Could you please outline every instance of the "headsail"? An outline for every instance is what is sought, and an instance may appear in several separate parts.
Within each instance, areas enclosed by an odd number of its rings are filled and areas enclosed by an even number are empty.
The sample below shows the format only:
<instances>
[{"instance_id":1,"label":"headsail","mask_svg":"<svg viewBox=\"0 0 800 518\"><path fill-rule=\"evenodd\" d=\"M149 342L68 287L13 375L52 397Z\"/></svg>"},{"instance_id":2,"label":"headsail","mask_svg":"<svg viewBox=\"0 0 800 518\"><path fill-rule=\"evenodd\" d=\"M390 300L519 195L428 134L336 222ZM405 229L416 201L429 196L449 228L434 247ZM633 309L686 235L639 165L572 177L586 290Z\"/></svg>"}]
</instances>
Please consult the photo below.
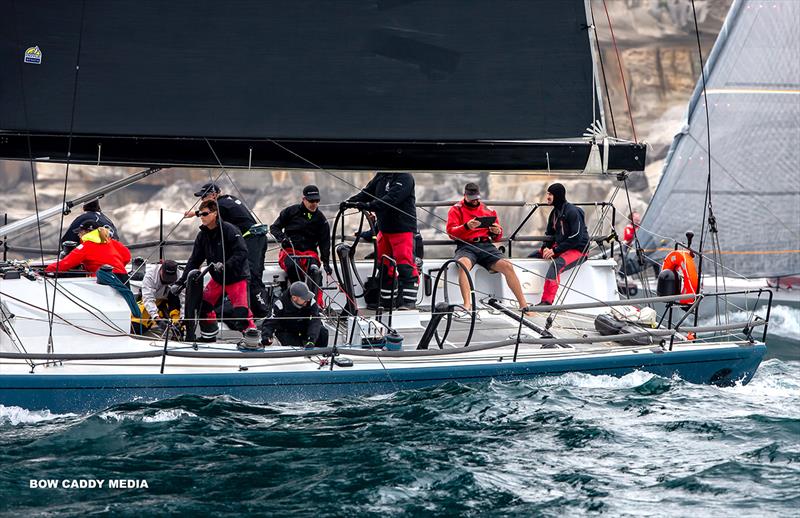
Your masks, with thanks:
<instances>
[{"instance_id":1,"label":"headsail","mask_svg":"<svg viewBox=\"0 0 800 518\"><path fill-rule=\"evenodd\" d=\"M750 278L777 276L800 272L800 59L800 3L793 0L771 2L735 1L707 63L706 76L711 131L712 203L717 223L724 267ZM659 184L642 222L641 245L655 258L663 257L665 249L671 249L672 240L681 238L686 230L699 230L703 213L708 164L706 122L702 83L698 83L689 105L688 122L672 143ZM687 222L697 222L693 229Z\"/></svg>"},{"instance_id":2,"label":"headsail","mask_svg":"<svg viewBox=\"0 0 800 518\"><path fill-rule=\"evenodd\" d=\"M67 140L71 133L71 161L84 163L217 165L217 158L228 167L310 167L310 163L338 169L557 169L583 170L589 155L589 145L580 137L598 116L584 0L518 2L498 0L337 1L311 0L239 1L232 5L209 0L181 2L87 0L82 4L58 2L27 2L24 9L7 9L0 22L0 151L0 158L28 159L28 135L34 158L66 161ZM609 169L643 170L645 153L642 145L616 142L611 147ZM39 48L38 63L27 61L27 48Z\"/></svg>"}]
</instances>

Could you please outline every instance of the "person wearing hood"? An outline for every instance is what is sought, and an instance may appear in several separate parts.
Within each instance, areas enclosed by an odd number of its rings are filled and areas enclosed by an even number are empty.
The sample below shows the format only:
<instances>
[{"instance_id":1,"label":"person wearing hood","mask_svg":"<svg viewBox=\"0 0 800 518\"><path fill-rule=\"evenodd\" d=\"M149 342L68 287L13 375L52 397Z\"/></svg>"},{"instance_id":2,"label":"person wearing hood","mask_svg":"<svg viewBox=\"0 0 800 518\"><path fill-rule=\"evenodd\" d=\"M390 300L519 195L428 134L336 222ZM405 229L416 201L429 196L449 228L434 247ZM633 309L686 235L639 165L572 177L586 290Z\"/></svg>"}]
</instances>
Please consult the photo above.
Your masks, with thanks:
<instances>
[{"instance_id":1,"label":"person wearing hood","mask_svg":"<svg viewBox=\"0 0 800 518\"><path fill-rule=\"evenodd\" d=\"M126 267L131 258L130 250L122 244L111 237L111 231L94 220L87 220L82 223L77 231L77 235L82 243L63 258L47 266L45 272L51 273L62 272L82 266L88 273L95 274L104 265L112 266L112 271L124 284L128 282L128 273Z\"/></svg>"},{"instance_id":2,"label":"person wearing hood","mask_svg":"<svg viewBox=\"0 0 800 518\"><path fill-rule=\"evenodd\" d=\"M469 271L477 264L491 271L501 273L518 302L520 309L527 308L528 304L512 263L508 261L493 243L502 240L503 230L495 210L489 208L482 202L478 184L470 182L465 185L464 198L449 209L446 229L448 236L456 242L455 259ZM466 311L472 311L469 284L466 273L459 268L459 285L463 300L463 306Z\"/></svg>"},{"instance_id":3,"label":"person wearing hood","mask_svg":"<svg viewBox=\"0 0 800 518\"><path fill-rule=\"evenodd\" d=\"M219 330L214 309L226 294L233 307L232 319L242 323L243 333L247 339L256 339L258 335L248 303L247 281L250 275L248 260L248 250L239 228L226 221L221 221L218 216L218 206L215 200L206 200L201 203L198 212L202 224L195 240L192 252L178 284L184 284L190 272L200 268L204 261L211 266L211 278L203 290L200 312L200 325L201 335L198 341L207 342L215 342Z\"/></svg>"},{"instance_id":4,"label":"person wearing hood","mask_svg":"<svg viewBox=\"0 0 800 518\"><path fill-rule=\"evenodd\" d=\"M60 241L62 243L70 241L79 243L80 239L78 231L83 224L89 222L95 223L95 228L100 227L106 227L109 231L109 236L118 241L122 241L114 224L101 210L99 200L94 200L84 204L82 208L84 212L75 218L65 232Z\"/></svg>"},{"instance_id":5,"label":"person wearing hood","mask_svg":"<svg viewBox=\"0 0 800 518\"><path fill-rule=\"evenodd\" d=\"M381 303L384 308L389 306L393 282L396 275L400 297L400 309L414 309L416 304L419 276L414 257L414 236L417 231L415 183L412 173L392 173L380 172L359 192L340 205L340 210L355 208L375 213L377 234L377 257L383 270L384 284L381 288ZM392 258L396 263L396 272L388 261L381 259L385 256Z\"/></svg>"},{"instance_id":6,"label":"person wearing hood","mask_svg":"<svg viewBox=\"0 0 800 518\"><path fill-rule=\"evenodd\" d=\"M546 202L553 207L549 216L545 233L547 237L540 250L533 253L531 257L542 258L551 261L545 280L540 305L553 305L558 289L560 280L560 274L582 263L586 258L589 241L589 237L583 210L566 201L566 188L560 183L554 183L547 188Z\"/></svg>"},{"instance_id":7,"label":"person wearing hood","mask_svg":"<svg viewBox=\"0 0 800 518\"><path fill-rule=\"evenodd\" d=\"M322 315L319 307L314 300L314 296L305 283L296 281L274 302L271 316L263 321L261 332L261 344L265 346L273 345L274 336L280 341L281 345L288 347L321 348L327 347L328 339L328 332L322 323Z\"/></svg>"}]
</instances>

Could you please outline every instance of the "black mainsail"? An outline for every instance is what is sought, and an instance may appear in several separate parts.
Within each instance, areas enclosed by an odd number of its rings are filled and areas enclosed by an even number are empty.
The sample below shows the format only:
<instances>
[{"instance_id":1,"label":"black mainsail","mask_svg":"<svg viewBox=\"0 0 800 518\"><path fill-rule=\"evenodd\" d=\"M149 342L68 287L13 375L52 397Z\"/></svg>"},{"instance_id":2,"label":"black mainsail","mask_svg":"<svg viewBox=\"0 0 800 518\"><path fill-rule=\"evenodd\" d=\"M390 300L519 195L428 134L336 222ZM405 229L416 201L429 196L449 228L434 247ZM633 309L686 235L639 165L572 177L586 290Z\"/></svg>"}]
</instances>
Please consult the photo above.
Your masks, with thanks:
<instances>
[{"instance_id":1,"label":"black mainsail","mask_svg":"<svg viewBox=\"0 0 800 518\"><path fill-rule=\"evenodd\" d=\"M219 1L87 0L81 3L56 1L4 2L0 36L0 158L66 161L69 146L71 162L99 164L253 167L413 170L583 170L591 145L580 137L599 115L585 0L534 1L482 0L255 0ZM609 170L644 170L645 146L635 143L613 142L609 147Z\"/></svg>"},{"instance_id":2,"label":"black mainsail","mask_svg":"<svg viewBox=\"0 0 800 518\"><path fill-rule=\"evenodd\" d=\"M800 272L800 59L800 3L794 0L766 2L736 0L733 5L706 65L706 81L711 131L712 200L723 264L730 269L719 273L729 276L742 275L749 278L784 276ZM671 249L672 239L681 238L687 229L687 221L700 222L703 214L708 166L707 130L701 82L690 100L686 125L675 138L668 155L660 182L642 222L641 245L658 259Z\"/></svg>"}]
</instances>

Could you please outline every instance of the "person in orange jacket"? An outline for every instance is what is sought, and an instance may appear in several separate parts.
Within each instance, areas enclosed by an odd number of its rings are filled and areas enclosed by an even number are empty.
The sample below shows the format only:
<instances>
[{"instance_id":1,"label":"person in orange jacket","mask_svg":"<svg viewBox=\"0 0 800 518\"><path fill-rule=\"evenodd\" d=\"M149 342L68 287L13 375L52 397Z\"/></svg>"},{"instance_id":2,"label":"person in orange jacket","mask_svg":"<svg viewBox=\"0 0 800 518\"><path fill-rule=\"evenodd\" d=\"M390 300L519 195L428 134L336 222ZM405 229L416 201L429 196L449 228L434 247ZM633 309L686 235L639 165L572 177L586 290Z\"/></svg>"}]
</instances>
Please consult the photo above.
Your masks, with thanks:
<instances>
[{"instance_id":1,"label":"person in orange jacket","mask_svg":"<svg viewBox=\"0 0 800 518\"><path fill-rule=\"evenodd\" d=\"M56 272L62 272L82 266L88 273L95 274L102 265L110 265L114 274L124 283L129 282L126 267L131 258L131 253L123 244L111 238L108 229L99 225L93 221L86 221L79 228L78 233L81 243L71 252L63 258L47 266L45 272L51 273Z\"/></svg>"},{"instance_id":2,"label":"person in orange jacket","mask_svg":"<svg viewBox=\"0 0 800 518\"><path fill-rule=\"evenodd\" d=\"M506 259L493 243L502 240L503 232L496 211L490 209L482 202L478 184L468 183L465 187L463 199L449 209L446 229L449 237L457 242L455 259L470 271L477 263L488 270L501 273L518 302L520 309L524 309L529 306L512 263ZM471 311L471 304L468 280L463 270L459 269L459 286L464 301L463 306L466 311ZM483 225L479 218L495 218L490 225Z\"/></svg>"}]
</instances>

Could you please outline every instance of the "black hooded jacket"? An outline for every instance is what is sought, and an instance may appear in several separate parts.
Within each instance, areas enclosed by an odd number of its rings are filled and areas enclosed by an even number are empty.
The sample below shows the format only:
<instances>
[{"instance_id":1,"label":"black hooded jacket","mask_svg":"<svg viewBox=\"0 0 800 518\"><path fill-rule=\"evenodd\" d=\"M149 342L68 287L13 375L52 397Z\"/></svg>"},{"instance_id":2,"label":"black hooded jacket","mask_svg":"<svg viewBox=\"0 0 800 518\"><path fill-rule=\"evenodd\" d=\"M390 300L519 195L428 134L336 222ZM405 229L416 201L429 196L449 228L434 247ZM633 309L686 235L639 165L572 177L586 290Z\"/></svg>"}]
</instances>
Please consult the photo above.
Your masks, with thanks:
<instances>
[{"instance_id":1,"label":"black hooded jacket","mask_svg":"<svg viewBox=\"0 0 800 518\"><path fill-rule=\"evenodd\" d=\"M250 273L248 259L248 250L244 239L239 229L231 223L218 220L218 225L212 231L203 225L197 235L192 252L180 281L184 282L190 270L199 269L205 260L209 264L219 262L224 263L224 273L211 269L211 276L217 283L229 285L239 281L249 279Z\"/></svg>"},{"instance_id":2,"label":"black hooded jacket","mask_svg":"<svg viewBox=\"0 0 800 518\"><path fill-rule=\"evenodd\" d=\"M574 249L584 252L589 242L589 237L583 210L563 200L555 200L553 209L549 216L545 233L548 237L543 246L553 249L556 254L560 254L568 250Z\"/></svg>"},{"instance_id":3,"label":"black hooded jacket","mask_svg":"<svg viewBox=\"0 0 800 518\"><path fill-rule=\"evenodd\" d=\"M304 342L316 342L319 336L322 325L321 314L319 307L313 299L309 304L299 308L292 302L288 288L273 304L271 317L264 320L261 329L262 339L273 337L276 332L286 332L301 337Z\"/></svg>"},{"instance_id":4,"label":"black hooded jacket","mask_svg":"<svg viewBox=\"0 0 800 518\"><path fill-rule=\"evenodd\" d=\"M278 217L270 227L270 231L277 241L281 242L288 237L295 251L315 251L319 248L319 254L323 264L328 265L330 260L330 226L324 214L319 210L311 212L301 203L287 207L281 211Z\"/></svg>"},{"instance_id":5,"label":"black hooded jacket","mask_svg":"<svg viewBox=\"0 0 800 518\"><path fill-rule=\"evenodd\" d=\"M415 189L414 177L409 173L377 173L369 183L358 193L350 198L349 202L363 202L367 204L367 210L374 212L377 218L377 230L388 233L417 232Z\"/></svg>"}]
</instances>

